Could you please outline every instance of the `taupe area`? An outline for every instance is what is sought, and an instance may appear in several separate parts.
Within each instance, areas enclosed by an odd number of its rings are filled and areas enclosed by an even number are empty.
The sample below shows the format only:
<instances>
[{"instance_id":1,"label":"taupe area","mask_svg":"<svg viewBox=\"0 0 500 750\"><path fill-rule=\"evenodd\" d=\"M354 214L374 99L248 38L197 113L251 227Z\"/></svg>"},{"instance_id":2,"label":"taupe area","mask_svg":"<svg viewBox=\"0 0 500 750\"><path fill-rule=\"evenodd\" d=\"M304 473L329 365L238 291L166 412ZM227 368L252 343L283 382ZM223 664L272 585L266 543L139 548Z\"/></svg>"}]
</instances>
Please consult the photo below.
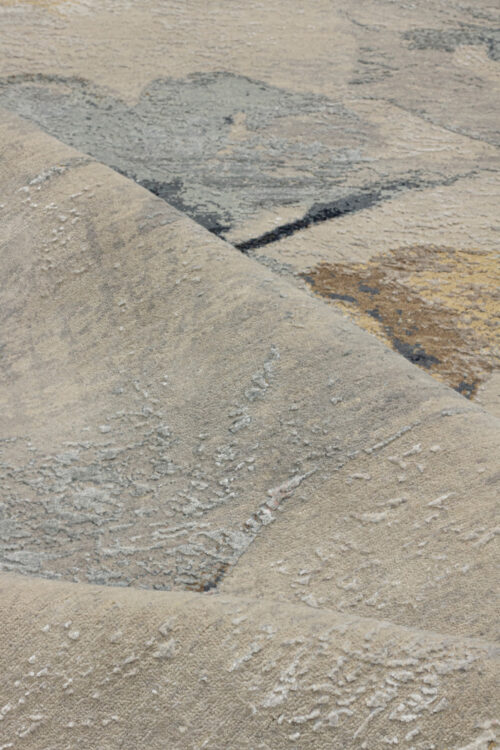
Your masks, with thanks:
<instances>
[{"instance_id":1,"label":"taupe area","mask_svg":"<svg viewBox=\"0 0 500 750\"><path fill-rule=\"evenodd\" d=\"M498 232L498 8L488 1L422 0L415 2L319 0L313 3L127 0L0 0L0 451L0 750L124 749L299 750L490 750L500 745L498 710L497 585L500 377L494 363ZM386 346L400 321L407 332L397 352ZM314 294L309 277L318 291L355 297L355 303ZM396 321L393 302L405 299L406 314ZM422 370L400 355L424 354ZM376 318L369 299L384 299Z\"/></svg>"},{"instance_id":2,"label":"taupe area","mask_svg":"<svg viewBox=\"0 0 500 750\"><path fill-rule=\"evenodd\" d=\"M467 638L478 638L488 651L494 638L495 461L498 451L498 420L412 366L334 310L227 245L147 191L6 112L1 119L3 206L2 354L1 567L5 573L35 576L30 583L11 576L2 596L8 629L3 648L2 705L10 705L22 686L29 695L5 714L2 741L39 749L41 741L61 746L109 736L108 745L134 748L145 734L150 747L163 747L166 730L172 747L233 747L256 746L349 747L384 748L388 737L403 747L423 748L447 740L456 748L495 738L494 707L486 699L485 672L467 668L468 693L460 676L471 658ZM96 593L108 601L124 601L136 623L129 632L125 667L89 649L95 638L83 639L86 625L105 643L124 624L122 615L95 613L89 583L130 587L129 592ZM209 625L203 607L212 607L216 630L193 636L186 654L174 635L158 642L146 658L143 645L152 640L139 602L181 611L186 623ZM63 613L39 627L66 628L75 656L57 638L45 648L37 629L12 640L9 634L41 607L34 591L52 601L60 589ZM238 606L254 612L255 629L279 627L300 652L289 658L279 645L254 660L262 645L253 632L231 635ZM353 618L374 618L385 656L359 656ZM323 658L307 633L322 632L323 622L338 623L346 642ZM63 721L54 682L62 676L79 708ZM220 709L200 713L199 679L213 680L213 700ZM165 712L155 704L157 693L170 706L170 689L177 695L177 718L165 728ZM412 664L427 680L419 692L413 689ZM145 686L137 660L155 665ZM115 693L113 679L122 669L125 681ZM345 666L346 677L335 677L334 666ZM24 681L41 679L41 691ZM103 689L109 698L94 708ZM175 674L166 669L175 653ZM343 688L359 677L354 692ZM298 606L297 617L282 608ZM136 588L162 589L148 595ZM440 673L448 673L442 694Z\"/></svg>"},{"instance_id":3,"label":"taupe area","mask_svg":"<svg viewBox=\"0 0 500 750\"><path fill-rule=\"evenodd\" d=\"M3 681L9 684L8 701L2 710L2 736L20 747L177 748L315 748L382 748L399 736L402 747L450 747L486 750L494 746L498 728L487 707L495 690L496 653L487 643L397 627L389 623L257 599L113 589L17 578L0 576L0 596L11 614L2 630Z\"/></svg>"},{"instance_id":4,"label":"taupe area","mask_svg":"<svg viewBox=\"0 0 500 750\"><path fill-rule=\"evenodd\" d=\"M386 0L326 1L291 8L281 0L270 3L170 2L38 2L0 2L0 104L30 119L51 134L129 176L209 229L280 273L289 273L288 250L299 247L300 258L293 268L300 273L308 272L307 255L321 254L320 262L335 263L337 254L347 254L353 243L335 244L338 221L351 217L354 233L368 212L383 216L384 206L405 203L391 252L408 245L407 225L422 222L427 233L417 244L449 246L458 252L455 267L460 268L460 252L496 253L498 245L498 128L500 15L495 4L421 0L410 4ZM500 373L486 366L480 354L461 379L447 379L466 396L476 399L495 414L500 414ZM430 235L446 233L451 216L439 202L432 221L419 213L423 195L453 195L455 206L451 215L458 223L458 245L445 236L437 242ZM471 247L465 240L477 209L468 202L470 180L490 189L479 210L485 219L480 243ZM364 238L374 252L394 228L390 221L377 221L377 233ZM448 330L438 312L431 323L442 339ZM357 322L372 331L372 321L358 315ZM406 346L398 350L418 364ZM473 330L472 338L482 339L482 330Z\"/></svg>"}]
</instances>

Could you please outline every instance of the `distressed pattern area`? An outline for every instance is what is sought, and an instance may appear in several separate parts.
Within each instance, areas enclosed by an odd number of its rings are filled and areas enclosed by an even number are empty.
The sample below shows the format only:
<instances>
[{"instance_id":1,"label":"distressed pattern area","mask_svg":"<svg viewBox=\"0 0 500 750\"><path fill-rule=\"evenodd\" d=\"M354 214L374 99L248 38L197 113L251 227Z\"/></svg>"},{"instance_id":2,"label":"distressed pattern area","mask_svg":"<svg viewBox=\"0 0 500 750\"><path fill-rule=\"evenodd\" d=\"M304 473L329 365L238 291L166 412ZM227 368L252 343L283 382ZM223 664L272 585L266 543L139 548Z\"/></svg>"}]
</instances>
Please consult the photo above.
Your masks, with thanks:
<instances>
[{"instance_id":1,"label":"distressed pattern area","mask_svg":"<svg viewBox=\"0 0 500 750\"><path fill-rule=\"evenodd\" d=\"M307 453L301 456L284 485L269 489L248 519L224 522L224 507L237 505L247 483L256 479L263 455L255 436L253 404L263 398L272 381L280 352L273 346L261 369L255 372L241 396L240 405L227 412L227 443L214 446L209 433L199 433L187 454L156 400L137 382L115 388L110 398L129 404L129 409L112 412L96 430L101 439L65 443L57 454L42 454L28 439L5 439L2 445L1 476L3 487L1 564L4 569L53 577L68 576L103 584L138 584L165 589L175 585L202 591L214 587L227 567L236 561L262 527L274 520L271 511L312 473Z\"/></svg>"},{"instance_id":2,"label":"distressed pattern area","mask_svg":"<svg viewBox=\"0 0 500 750\"><path fill-rule=\"evenodd\" d=\"M498 708L498 523L500 379L498 364L499 20L491 0L316 0L312 3L202 0L0 0L0 750L493 750L500 747Z\"/></svg>"},{"instance_id":3,"label":"distressed pattern area","mask_svg":"<svg viewBox=\"0 0 500 750\"><path fill-rule=\"evenodd\" d=\"M45 747L52 737L64 737L64 743L134 747L146 738L150 747L184 747L189 743L198 748L314 747L320 750L351 747L380 750L392 744L404 748L431 748L444 732L451 747L462 748L465 731L481 750L486 750L499 734L489 701L494 687L495 650L486 642L456 639L369 620L251 599L103 589L87 586L79 595L75 585L1 577L3 602L15 604L16 617L9 623L2 655L7 667L3 681L8 699L2 710L2 735L17 744L21 739ZM12 626L21 628L24 646L14 662L9 662ZM57 710L63 702L67 711Z\"/></svg>"},{"instance_id":4,"label":"distressed pattern area","mask_svg":"<svg viewBox=\"0 0 500 750\"><path fill-rule=\"evenodd\" d=\"M302 591L311 605L323 601L368 615L376 592L385 615L404 625L416 625L425 602L428 625L467 635L485 635L491 631L490 612L477 604L490 595L486 572L492 565L495 430L487 417L323 304L264 269L123 177L89 160L9 115L3 120L13 154L22 140L24 154L6 176L12 188L5 213L5 264L13 285L5 292L3 374L10 398L2 408L7 437L1 444L2 513L0 563L2 570L89 583L204 592L226 586L274 589L275 568L264 567L255 580L259 556L275 538L283 554L308 558L300 539L324 535L326 556L341 530L355 555L344 555L338 576L303 590L306 574L297 574L299 589L284 587L280 594L294 598ZM435 558L412 555L412 576L394 586L387 577L395 558L404 566L407 545L431 544ZM465 450L457 424L464 409L475 441L458 473L455 458ZM393 465L388 458L415 445L424 453ZM458 591L462 604L451 619L438 600L454 601ZM347 564L358 574L346 600L339 580L350 590ZM31 337L32 323L43 315L44 328L40 338ZM319 533L309 510L322 506L322 527ZM381 506L402 495L408 500L399 508ZM25 210L22 225L16 219L20 206ZM391 538L387 547L374 540ZM480 553L481 566L470 558ZM470 546L484 537L489 543Z\"/></svg>"}]
</instances>

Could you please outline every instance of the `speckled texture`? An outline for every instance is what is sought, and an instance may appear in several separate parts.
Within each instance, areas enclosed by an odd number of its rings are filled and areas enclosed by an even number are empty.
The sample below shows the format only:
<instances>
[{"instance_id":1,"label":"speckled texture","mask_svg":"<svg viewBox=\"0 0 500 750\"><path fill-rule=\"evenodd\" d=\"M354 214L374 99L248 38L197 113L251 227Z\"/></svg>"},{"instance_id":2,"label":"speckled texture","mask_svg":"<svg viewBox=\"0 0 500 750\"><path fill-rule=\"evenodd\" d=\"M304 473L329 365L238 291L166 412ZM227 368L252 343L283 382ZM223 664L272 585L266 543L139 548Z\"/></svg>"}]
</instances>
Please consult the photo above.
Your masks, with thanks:
<instances>
[{"instance_id":1,"label":"speckled texture","mask_svg":"<svg viewBox=\"0 0 500 750\"><path fill-rule=\"evenodd\" d=\"M3 629L3 638L24 644L14 652L4 647L4 702L0 709L2 738L11 741L11 747L52 748L94 747L105 748L206 748L210 750L250 748L313 748L317 750L400 747L488 750L494 746L499 724L492 718L491 698L494 693L497 655L489 643L400 628L388 622L342 615L326 610L319 612L303 606L279 605L266 600L97 588L1 576L0 585L1 600L14 614Z\"/></svg>"},{"instance_id":2,"label":"speckled texture","mask_svg":"<svg viewBox=\"0 0 500 750\"><path fill-rule=\"evenodd\" d=\"M499 95L498 54L500 19L498 8L484 0L469 5L449 0L398 3L387 0L326 1L290 9L284 1L221 4L218 0L159 3L155 0L92 3L88 0L34 3L10 0L0 4L0 104L32 120L48 132L132 178L210 230L280 273L289 270L289 253L294 255L293 269L307 274L310 253L332 265L340 254L352 262L358 250L352 241L335 242L339 219L351 219L349 233L356 234L368 216L376 232L363 238L372 254L391 239L390 253L409 246L408 226L422 225L421 246L441 245L460 252L498 254L498 197ZM472 387L465 372L461 393L500 415L499 367L485 368L481 356L472 354L471 368L485 374L480 389ZM443 316L431 310L443 337L453 335ZM482 227L480 244L467 241L473 225ZM446 236L452 223L457 224L458 243ZM441 205L441 195L454 205L451 213ZM358 316L357 323L373 330L372 322ZM398 351L418 364L406 346ZM393 338L404 340L402 328Z\"/></svg>"},{"instance_id":3,"label":"speckled texture","mask_svg":"<svg viewBox=\"0 0 500 750\"><path fill-rule=\"evenodd\" d=\"M495 459L498 452L498 421L417 369L324 304L244 256L140 187L5 112L1 120L3 150L2 256L8 285L3 286L3 372L0 557L2 571L36 578L5 577L6 637L3 642L2 705L11 705L0 728L3 744L65 747L97 736L104 747L136 747L146 736L150 747L162 747L166 731L170 747L286 747L294 741L303 747L385 747L388 739L406 748L431 748L433 742L489 742L496 730L482 671L467 671L470 699L457 675L471 658L467 638L480 638L480 654L494 638ZM141 602L178 611L192 629L200 619L228 624L225 597L237 619L239 607L254 614L248 634L193 635L187 651L197 654L197 668L173 635L152 643ZM104 643L124 626L123 614L96 614L93 596L125 602L133 621L122 668ZM375 653L366 660L353 641L353 617L380 619L383 663ZM41 608L34 594L52 599L63 589L61 617L17 638L8 634ZM259 634L275 627L273 617L281 618L285 641L301 644L289 663L282 649L262 656ZM385 671L385 663L405 669L410 663L431 680L422 694ZM326 622L345 633L326 660L310 634ZM203 673L212 684L216 709L200 714L199 678ZM56 640L40 652L45 627L67 623L68 648ZM429 660L434 652L443 660L447 687L441 696ZM166 721L156 696L170 706L175 692L176 720ZM130 594L88 588L91 583L126 587ZM71 696L77 667L79 687L62 715L65 690ZM358 674L360 694L342 688ZM115 692L111 685L122 669L128 678ZM347 657L348 679L334 676ZM474 706L470 715L453 707L467 703ZM284 602L299 608L296 616L286 614ZM102 656L89 647L102 638ZM138 660L148 663L146 685ZM61 697L51 683L64 679ZM43 658L36 672L28 660ZM150 595L135 589L162 589ZM37 577L61 580L42 584Z\"/></svg>"},{"instance_id":4,"label":"speckled texture","mask_svg":"<svg viewBox=\"0 0 500 750\"><path fill-rule=\"evenodd\" d=\"M308 5L201 2L0 1L0 250L3 277L0 292L0 750L126 749L300 750L490 750L498 746L496 561L498 529L498 373L495 369L497 182L497 22L486 0L467 6L453 2L320 2ZM349 320L348 301L313 294L312 278L318 293L382 297L378 319L357 301L361 313ZM456 393L462 368L475 377L470 393ZM400 355L403 347L424 358L422 370ZM406 316L396 317L399 302L406 302ZM415 330L425 331L425 352Z\"/></svg>"}]
</instances>

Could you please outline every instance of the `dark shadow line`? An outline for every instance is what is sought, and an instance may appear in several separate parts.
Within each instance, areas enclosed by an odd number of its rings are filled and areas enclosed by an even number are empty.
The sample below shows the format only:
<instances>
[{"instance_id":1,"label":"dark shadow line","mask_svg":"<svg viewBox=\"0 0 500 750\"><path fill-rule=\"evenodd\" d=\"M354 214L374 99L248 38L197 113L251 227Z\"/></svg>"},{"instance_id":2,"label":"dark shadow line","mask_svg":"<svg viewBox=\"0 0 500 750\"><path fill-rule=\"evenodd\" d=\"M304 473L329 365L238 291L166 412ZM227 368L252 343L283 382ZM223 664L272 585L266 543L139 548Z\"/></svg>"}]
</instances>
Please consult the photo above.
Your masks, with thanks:
<instances>
[{"instance_id":1,"label":"dark shadow line","mask_svg":"<svg viewBox=\"0 0 500 750\"><path fill-rule=\"evenodd\" d=\"M303 217L292 222L286 223L258 236L239 243L233 243L234 247L244 253L249 251L275 242L313 225L363 210L393 197L396 193L414 189L419 190L424 188L452 184L463 177L470 176L471 173L438 180L425 180L418 177L384 183L378 185L369 190L360 191L328 203L319 203L312 206Z\"/></svg>"}]
</instances>

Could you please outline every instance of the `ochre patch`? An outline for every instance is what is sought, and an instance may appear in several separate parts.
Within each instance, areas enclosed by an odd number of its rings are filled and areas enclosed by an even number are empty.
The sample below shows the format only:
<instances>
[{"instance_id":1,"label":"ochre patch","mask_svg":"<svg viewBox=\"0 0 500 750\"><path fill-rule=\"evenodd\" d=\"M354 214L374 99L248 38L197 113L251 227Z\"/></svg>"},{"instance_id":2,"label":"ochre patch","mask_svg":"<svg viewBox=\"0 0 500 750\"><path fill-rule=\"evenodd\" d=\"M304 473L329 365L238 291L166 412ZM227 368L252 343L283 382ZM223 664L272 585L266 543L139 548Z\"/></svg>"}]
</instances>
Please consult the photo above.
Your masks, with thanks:
<instances>
[{"instance_id":1,"label":"ochre patch","mask_svg":"<svg viewBox=\"0 0 500 750\"><path fill-rule=\"evenodd\" d=\"M344 310L363 328L374 334L410 360L470 399L475 395L478 386L499 363L500 323L500 270L498 256L490 252L455 250L446 247L414 246L376 256L366 263L321 263L302 275L317 294L333 301Z\"/></svg>"}]
</instances>

